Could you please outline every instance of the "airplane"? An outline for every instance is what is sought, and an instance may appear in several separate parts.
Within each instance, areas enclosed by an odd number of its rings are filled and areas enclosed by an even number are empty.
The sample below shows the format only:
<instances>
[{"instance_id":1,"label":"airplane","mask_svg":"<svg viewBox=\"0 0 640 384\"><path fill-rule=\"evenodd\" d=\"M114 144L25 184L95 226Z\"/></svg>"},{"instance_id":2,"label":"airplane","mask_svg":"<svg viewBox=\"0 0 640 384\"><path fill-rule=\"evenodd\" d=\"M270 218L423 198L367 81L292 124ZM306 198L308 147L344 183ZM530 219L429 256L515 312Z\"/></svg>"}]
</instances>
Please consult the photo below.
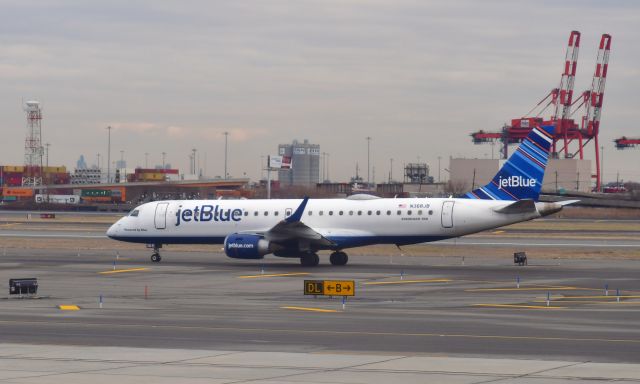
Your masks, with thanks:
<instances>
[{"instance_id":1,"label":"airplane","mask_svg":"<svg viewBox=\"0 0 640 384\"><path fill-rule=\"evenodd\" d=\"M345 249L376 244L394 244L398 246L436 241L458 237L553 214L577 200L550 203L538 202L551 145L553 126L535 127L489 183L470 192L460 198L381 198L370 195L355 195L340 199L312 199L226 200L178 200L150 202L138 206L108 229L107 236L115 240L146 244L153 249L151 261L160 262L160 247L169 244L223 244L225 253L229 258L244 259L260 259L269 254L286 258L299 258L302 266L315 266L319 264L318 250L332 250L329 258L331 265L346 265L349 259Z\"/></svg>"}]
</instances>

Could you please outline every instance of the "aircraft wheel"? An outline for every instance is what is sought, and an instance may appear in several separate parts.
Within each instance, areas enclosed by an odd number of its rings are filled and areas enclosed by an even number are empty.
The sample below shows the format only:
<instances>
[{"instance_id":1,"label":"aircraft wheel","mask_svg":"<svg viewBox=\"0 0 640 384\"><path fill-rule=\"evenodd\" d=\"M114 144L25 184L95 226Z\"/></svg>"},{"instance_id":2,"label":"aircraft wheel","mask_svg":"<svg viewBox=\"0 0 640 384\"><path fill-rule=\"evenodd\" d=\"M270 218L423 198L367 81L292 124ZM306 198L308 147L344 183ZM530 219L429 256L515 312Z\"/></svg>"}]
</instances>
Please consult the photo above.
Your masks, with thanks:
<instances>
[{"instance_id":1,"label":"aircraft wheel","mask_svg":"<svg viewBox=\"0 0 640 384\"><path fill-rule=\"evenodd\" d=\"M151 260L152 262L156 262L156 263L161 261L161 257L160 254L156 253L154 253L153 255L152 253Z\"/></svg>"},{"instance_id":2,"label":"aircraft wheel","mask_svg":"<svg viewBox=\"0 0 640 384\"><path fill-rule=\"evenodd\" d=\"M307 266L311 267L316 266L319 264L319 256L315 253L307 253L302 256L301 255L300 261L302 266Z\"/></svg>"},{"instance_id":3,"label":"aircraft wheel","mask_svg":"<svg viewBox=\"0 0 640 384\"><path fill-rule=\"evenodd\" d=\"M335 266L342 265L346 265L348 261L348 256L346 253L339 251L340 252L335 252L330 255L330 261L332 265L337 265Z\"/></svg>"}]
</instances>

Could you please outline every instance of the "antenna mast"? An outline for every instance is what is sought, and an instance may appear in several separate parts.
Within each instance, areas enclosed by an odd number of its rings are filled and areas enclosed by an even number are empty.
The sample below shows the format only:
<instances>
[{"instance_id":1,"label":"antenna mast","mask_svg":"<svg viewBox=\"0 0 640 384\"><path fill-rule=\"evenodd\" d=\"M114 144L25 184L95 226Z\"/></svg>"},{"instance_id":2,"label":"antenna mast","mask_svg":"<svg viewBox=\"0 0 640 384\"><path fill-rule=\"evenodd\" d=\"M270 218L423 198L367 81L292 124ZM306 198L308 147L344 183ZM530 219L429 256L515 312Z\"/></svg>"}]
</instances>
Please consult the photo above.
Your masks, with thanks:
<instances>
[{"instance_id":1,"label":"antenna mast","mask_svg":"<svg viewBox=\"0 0 640 384\"><path fill-rule=\"evenodd\" d=\"M41 132L42 113L39 101L27 101L23 107L27 117L27 135L25 141L25 158L24 156L25 171L22 178L22 186L38 186L42 185L43 150Z\"/></svg>"}]
</instances>

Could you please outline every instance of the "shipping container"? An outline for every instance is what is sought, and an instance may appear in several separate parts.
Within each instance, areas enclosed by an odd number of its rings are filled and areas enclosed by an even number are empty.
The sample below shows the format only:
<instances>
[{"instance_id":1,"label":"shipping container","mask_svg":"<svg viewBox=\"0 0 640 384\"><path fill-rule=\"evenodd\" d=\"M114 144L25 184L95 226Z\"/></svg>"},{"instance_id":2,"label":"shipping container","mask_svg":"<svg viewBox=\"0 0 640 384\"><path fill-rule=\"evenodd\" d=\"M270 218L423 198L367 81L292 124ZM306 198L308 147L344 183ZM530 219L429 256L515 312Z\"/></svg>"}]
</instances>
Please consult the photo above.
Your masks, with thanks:
<instances>
[{"instance_id":1,"label":"shipping container","mask_svg":"<svg viewBox=\"0 0 640 384\"><path fill-rule=\"evenodd\" d=\"M5 182L4 184L5 186L14 187L18 187L22 186L22 177L8 177L10 178L5 178Z\"/></svg>"},{"instance_id":2,"label":"shipping container","mask_svg":"<svg viewBox=\"0 0 640 384\"><path fill-rule=\"evenodd\" d=\"M6 196L29 197L32 197L34 193L32 188L5 188L4 190L3 188L3 194Z\"/></svg>"},{"instance_id":3,"label":"shipping container","mask_svg":"<svg viewBox=\"0 0 640 384\"><path fill-rule=\"evenodd\" d=\"M173 174L177 174L179 173L178 169L166 169L158 168L160 169L153 168L149 169L141 168L136 168L134 171L136 175L147 174L152 173Z\"/></svg>"},{"instance_id":4,"label":"shipping container","mask_svg":"<svg viewBox=\"0 0 640 384\"><path fill-rule=\"evenodd\" d=\"M86 197L111 197L112 192L111 190L101 189L86 189L82 190L81 195L83 198Z\"/></svg>"},{"instance_id":5,"label":"shipping container","mask_svg":"<svg viewBox=\"0 0 640 384\"><path fill-rule=\"evenodd\" d=\"M147 173L143 173L139 174L139 177L143 178L141 179L154 180L163 180L165 176L165 174L161 172L149 172Z\"/></svg>"},{"instance_id":6,"label":"shipping container","mask_svg":"<svg viewBox=\"0 0 640 384\"><path fill-rule=\"evenodd\" d=\"M112 202L112 198L109 196L82 196L82 200L84 201L91 202Z\"/></svg>"},{"instance_id":7,"label":"shipping container","mask_svg":"<svg viewBox=\"0 0 640 384\"><path fill-rule=\"evenodd\" d=\"M80 196L76 195L70 195L36 194L35 197L35 202L38 203L47 203L45 202L56 204L78 204L80 201Z\"/></svg>"},{"instance_id":8,"label":"shipping container","mask_svg":"<svg viewBox=\"0 0 640 384\"><path fill-rule=\"evenodd\" d=\"M24 166L3 166L3 172L15 172L20 173L24 172Z\"/></svg>"},{"instance_id":9,"label":"shipping container","mask_svg":"<svg viewBox=\"0 0 640 384\"><path fill-rule=\"evenodd\" d=\"M17 201L17 197L15 196L3 196L2 199L2 201L7 202L12 202Z\"/></svg>"},{"instance_id":10,"label":"shipping container","mask_svg":"<svg viewBox=\"0 0 640 384\"><path fill-rule=\"evenodd\" d=\"M65 166L61 166L55 167L50 166L48 167L43 167L43 173L66 173L67 171Z\"/></svg>"},{"instance_id":11,"label":"shipping container","mask_svg":"<svg viewBox=\"0 0 640 384\"><path fill-rule=\"evenodd\" d=\"M95 202L125 202L126 192L125 194L126 188L124 187L115 187L111 189L89 189L81 190L80 193L82 200L86 201Z\"/></svg>"}]
</instances>

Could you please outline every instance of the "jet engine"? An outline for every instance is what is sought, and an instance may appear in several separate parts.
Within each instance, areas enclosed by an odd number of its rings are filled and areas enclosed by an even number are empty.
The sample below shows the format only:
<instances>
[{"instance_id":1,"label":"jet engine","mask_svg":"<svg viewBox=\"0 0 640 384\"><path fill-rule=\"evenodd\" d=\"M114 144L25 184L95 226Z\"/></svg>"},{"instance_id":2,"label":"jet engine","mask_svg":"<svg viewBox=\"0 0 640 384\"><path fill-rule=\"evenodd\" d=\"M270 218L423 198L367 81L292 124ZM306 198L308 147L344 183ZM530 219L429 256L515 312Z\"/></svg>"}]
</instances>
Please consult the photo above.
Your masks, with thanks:
<instances>
[{"instance_id":1,"label":"jet engine","mask_svg":"<svg viewBox=\"0 0 640 384\"><path fill-rule=\"evenodd\" d=\"M244 259L261 259L266 254L271 253L270 246L270 242L259 235L234 233L225 238L224 247L226 255L231 258Z\"/></svg>"}]
</instances>

